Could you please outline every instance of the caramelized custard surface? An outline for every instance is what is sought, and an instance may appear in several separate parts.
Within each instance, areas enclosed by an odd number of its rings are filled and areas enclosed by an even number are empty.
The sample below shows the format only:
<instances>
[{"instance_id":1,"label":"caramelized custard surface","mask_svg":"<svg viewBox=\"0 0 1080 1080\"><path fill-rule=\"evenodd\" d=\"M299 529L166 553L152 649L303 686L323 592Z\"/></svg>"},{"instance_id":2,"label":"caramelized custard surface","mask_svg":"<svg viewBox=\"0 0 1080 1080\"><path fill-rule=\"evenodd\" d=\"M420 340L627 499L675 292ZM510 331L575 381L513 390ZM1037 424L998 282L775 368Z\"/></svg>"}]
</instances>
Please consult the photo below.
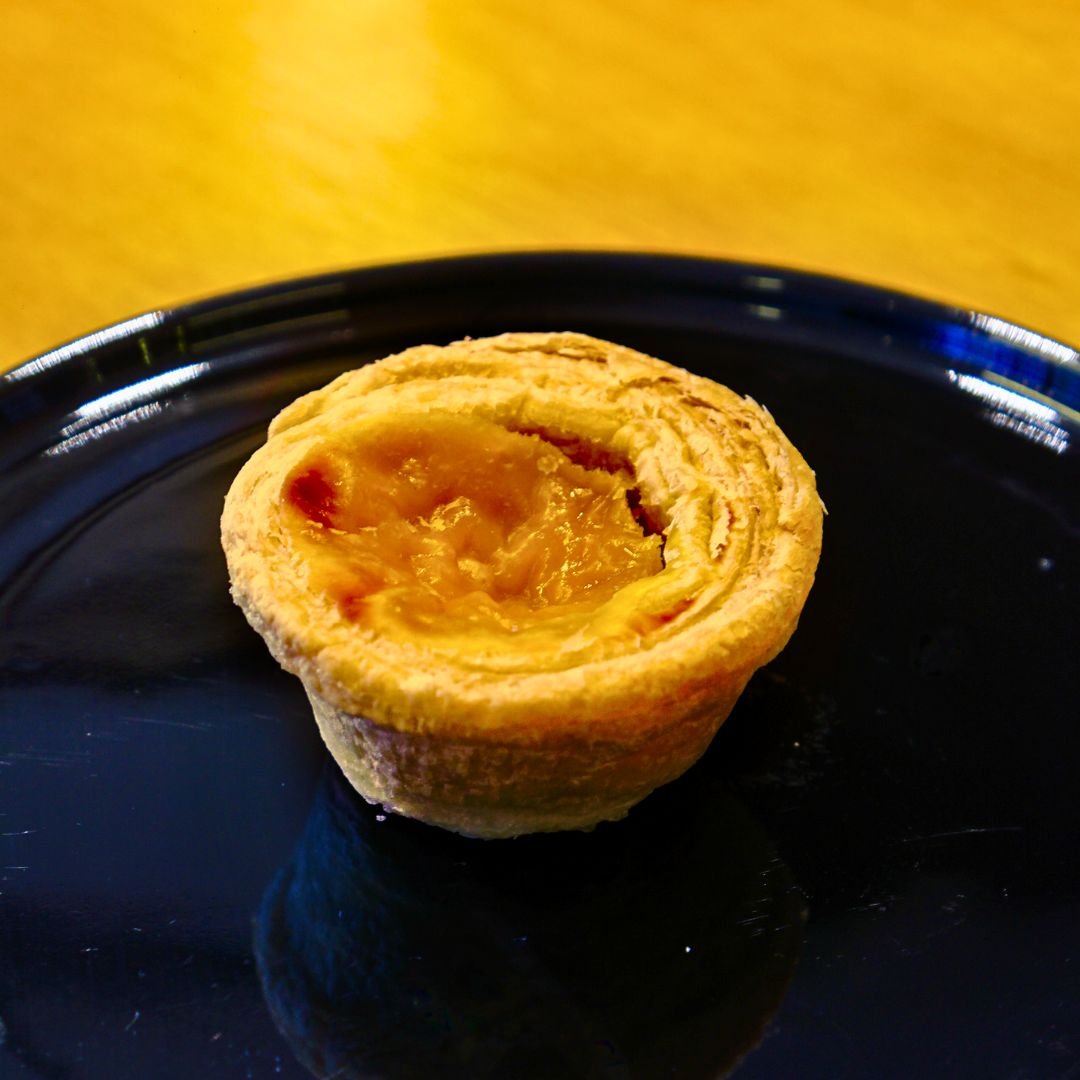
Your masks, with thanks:
<instances>
[{"instance_id":1,"label":"caramelized custard surface","mask_svg":"<svg viewBox=\"0 0 1080 1080\"><path fill-rule=\"evenodd\" d=\"M514 432L477 415L430 414L396 417L313 448L287 475L280 491L291 542L303 546L310 572L309 588L327 597L350 622L377 632L453 637L494 634L511 638L547 632L565 634L588 624L591 615L627 585L662 572L661 537L642 527L630 473L613 465L586 469L540 435Z\"/></svg>"}]
</instances>

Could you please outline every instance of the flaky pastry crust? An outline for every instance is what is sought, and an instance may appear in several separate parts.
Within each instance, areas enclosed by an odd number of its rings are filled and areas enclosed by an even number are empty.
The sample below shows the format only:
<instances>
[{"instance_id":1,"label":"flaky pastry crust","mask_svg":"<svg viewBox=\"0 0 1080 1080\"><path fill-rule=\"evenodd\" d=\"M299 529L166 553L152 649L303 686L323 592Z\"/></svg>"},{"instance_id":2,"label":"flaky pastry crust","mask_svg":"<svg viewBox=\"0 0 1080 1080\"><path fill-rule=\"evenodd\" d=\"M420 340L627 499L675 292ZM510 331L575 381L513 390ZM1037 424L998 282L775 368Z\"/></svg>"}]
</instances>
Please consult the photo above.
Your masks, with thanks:
<instances>
[{"instance_id":1,"label":"flaky pastry crust","mask_svg":"<svg viewBox=\"0 0 1080 1080\"><path fill-rule=\"evenodd\" d=\"M291 404L273 420L267 441L242 468L226 498L221 530L234 598L282 666L303 680L324 740L352 783L370 802L469 835L493 837L576 828L619 817L654 788L679 776L702 754L753 673L787 644L811 587L821 547L822 511L813 473L764 408L724 387L632 350L575 333L534 333L417 347L353 371ZM663 570L620 590L570 636L530 637L527 650L480 637L386 635L358 625L311 585L310 569L289 537L280 495L285 479L315 444L333 444L357 426L403 415L449 411L482 416L514 431L539 434L583 462L616 462L633 476L635 496L664 533Z\"/></svg>"}]
</instances>

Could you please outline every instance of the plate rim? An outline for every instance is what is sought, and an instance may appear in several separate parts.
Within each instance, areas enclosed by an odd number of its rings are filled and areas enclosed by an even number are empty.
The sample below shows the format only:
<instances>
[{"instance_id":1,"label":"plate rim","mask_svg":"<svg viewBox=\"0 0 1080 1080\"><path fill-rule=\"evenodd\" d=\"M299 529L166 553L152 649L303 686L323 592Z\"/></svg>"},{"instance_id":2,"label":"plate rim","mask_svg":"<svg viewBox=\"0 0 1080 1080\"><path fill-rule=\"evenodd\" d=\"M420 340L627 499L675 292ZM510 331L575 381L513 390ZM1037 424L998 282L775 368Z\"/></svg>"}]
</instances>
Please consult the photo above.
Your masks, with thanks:
<instances>
[{"instance_id":1,"label":"plate rim","mask_svg":"<svg viewBox=\"0 0 1080 1080\"><path fill-rule=\"evenodd\" d=\"M808 346L955 379L956 370L995 382L1008 394L1021 394L1080 427L1080 350L1014 322L979 311L840 276L770 264L701 255L624 250L546 249L463 254L347 267L250 286L144 312L101 327L26 359L0 375L0 421L14 417L16 429L43 405L58 405L59 384L81 367L85 393L105 400L111 390L127 388L155 373L166 387L174 370L181 382L221 368L223 359L251 352L244 340L256 337L258 349L306 345L286 335L309 334L312 347L354 331L353 307L440 289L474 290L484 284L558 285L560 275L643 288L650 285L710 306L711 318L735 335Z\"/></svg>"}]
</instances>

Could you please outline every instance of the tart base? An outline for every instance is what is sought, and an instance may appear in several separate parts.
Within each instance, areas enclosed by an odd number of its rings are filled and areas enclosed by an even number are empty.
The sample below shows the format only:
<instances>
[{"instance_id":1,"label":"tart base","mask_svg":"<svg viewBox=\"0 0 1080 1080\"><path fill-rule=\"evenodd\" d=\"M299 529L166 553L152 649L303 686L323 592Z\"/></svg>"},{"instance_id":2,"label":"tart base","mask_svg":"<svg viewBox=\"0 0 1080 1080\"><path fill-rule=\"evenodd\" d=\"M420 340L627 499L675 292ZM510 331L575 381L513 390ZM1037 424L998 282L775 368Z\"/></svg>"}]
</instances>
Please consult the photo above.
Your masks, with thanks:
<instances>
[{"instance_id":1,"label":"tart base","mask_svg":"<svg viewBox=\"0 0 1080 1080\"><path fill-rule=\"evenodd\" d=\"M534 832L587 831L604 821L619 820L656 788L679 777L702 756L743 690L748 676L678 723L633 743L590 740L584 736L567 735L539 746L502 743L492 740L469 741L395 730L341 710L311 691L307 692L323 740L351 785L364 799L387 810L470 837L489 839L509 838Z\"/></svg>"}]
</instances>

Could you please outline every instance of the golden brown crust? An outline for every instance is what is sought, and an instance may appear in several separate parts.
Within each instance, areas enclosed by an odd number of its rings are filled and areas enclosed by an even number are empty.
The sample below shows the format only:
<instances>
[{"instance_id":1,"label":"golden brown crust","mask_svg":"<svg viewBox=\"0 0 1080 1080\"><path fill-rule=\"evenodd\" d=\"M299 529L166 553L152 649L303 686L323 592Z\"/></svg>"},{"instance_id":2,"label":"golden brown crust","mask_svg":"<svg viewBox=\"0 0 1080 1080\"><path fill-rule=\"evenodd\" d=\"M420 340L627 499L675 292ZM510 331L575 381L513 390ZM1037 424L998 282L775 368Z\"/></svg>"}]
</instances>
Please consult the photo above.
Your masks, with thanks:
<instances>
[{"instance_id":1,"label":"golden brown crust","mask_svg":"<svg viewBox=\"0 0 1080 1080\"><path fill-rule=\"evenodd\" d=\"M272 423L268 441L241 470L226 500L222 533L235 599L282 665L304 680L325 738L362 794L412 815L479 836L583 826L623 814L628 806L696 761L752 673L786 644L810 588L820 551L822 513L812 472L763 408L723 387L622 347L573 333L514 334L438 347L422 346L346 374L285 409ZM535 636L522 648L504 639L404 638L356 627L332 603L307 587L308 569L290 541L279 498L284 477L313 445L364 424L432 410L469 412L631 466L642 502L665 528L665 570L623 589L568 638Z\"/></svg>"},{"instance_id":2,"label":"golden brown crust","mask_svg":"<svg viewBox=\"0 0 1080 1080\"><path fill-rule=\"evenodd\" d=\"M635 743L598 741L572 733L531 746L501 744L497 741L448 739L436 734L396 731L337 709L313 695L309 696L322 737L351 784L368 800L395 812L475 837L504 838L528 833L587 828L601 821L619 819L657 787L679 777L699 758L728 714L742 687L733 686L724 700L711 700L707 706Z\"/></svg>"}]
</instances>

